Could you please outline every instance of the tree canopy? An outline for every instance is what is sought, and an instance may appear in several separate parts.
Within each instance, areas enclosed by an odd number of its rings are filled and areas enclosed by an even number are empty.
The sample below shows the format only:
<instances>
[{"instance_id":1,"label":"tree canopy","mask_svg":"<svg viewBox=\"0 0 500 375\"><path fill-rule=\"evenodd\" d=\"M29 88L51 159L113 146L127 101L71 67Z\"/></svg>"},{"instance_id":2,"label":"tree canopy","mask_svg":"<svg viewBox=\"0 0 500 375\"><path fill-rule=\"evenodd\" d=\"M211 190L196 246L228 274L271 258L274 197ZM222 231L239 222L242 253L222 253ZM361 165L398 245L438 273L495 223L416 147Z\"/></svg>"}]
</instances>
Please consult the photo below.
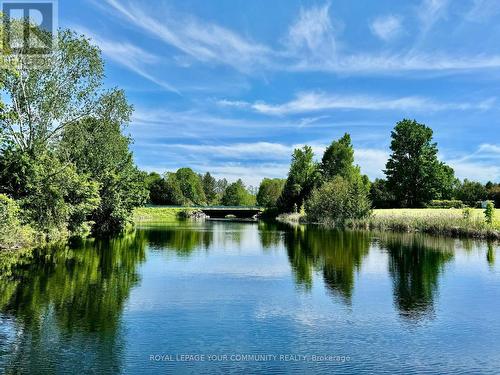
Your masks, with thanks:
<instances>
[{"instance_id":1,"label":"tree canopy","mask_svg":"<svg viewBox=\"0 0 500 375\"><path fill-rule=\"evenodd\" d=\"M301 149L295 149L292 156L292 160L289 173L284 187L278 203L280 210L284 212L291 212L295 209L300 210L306 200L310 195L319 180L319 170L318 165L314 160L314 154L312 148L309 146L305 146Z\"/></svg>"},{"instance_id":2,"label":"tree canopy","mask_svg":"<svg viewBox=\"0 0 500 375\"><path fill-rule=\"evenodd\" d=\"M392 153L386 165L386 172L388 188L394 195L398 203L404 207L421 207L431 200L448 196L452 190L455 180L453 170L438 160L437 155L438 151L437 144L433 142L433 131L428 127L413 120L405 119L397 123L391 134L392 139L391 146Z\"/></svg>"},{"instance_id":3,"label":"tree canopy","mask_svg":"<svg viewBox=\"0 0 500 375\"><path fill-rule=\"evenodd\" d=\"M221 203L225 206L251 206L255 205L255 197L247 191L246 187L241 179L240 179L234 183L230 184L226 189L222 197Z\"/></svg>"},{"instance_id":4,"label":"tree canopy","mask_svg":"<svg viewBox=\"0 0 500 375\"><path fill-rule=\"evenodd\" d=\"M269 208L276 208L278 204L278 201L281 195L286 182L286 180L277 178L273 179L265 178L261 183L256 197L258 205L262 207Z\"/></svg>"}]
</instances>

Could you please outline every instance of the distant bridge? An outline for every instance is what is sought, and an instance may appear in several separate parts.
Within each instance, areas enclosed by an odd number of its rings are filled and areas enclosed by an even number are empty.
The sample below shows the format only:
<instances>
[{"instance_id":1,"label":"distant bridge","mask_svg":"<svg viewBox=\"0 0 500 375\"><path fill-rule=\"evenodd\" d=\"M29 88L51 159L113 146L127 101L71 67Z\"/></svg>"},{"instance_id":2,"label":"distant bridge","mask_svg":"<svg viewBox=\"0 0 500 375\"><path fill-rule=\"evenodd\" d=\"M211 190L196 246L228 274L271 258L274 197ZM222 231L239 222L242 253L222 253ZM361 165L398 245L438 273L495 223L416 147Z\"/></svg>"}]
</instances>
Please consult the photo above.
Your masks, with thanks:
<instances>
[{"instance_id":1,"label":"distant bridge","mask_svg":"<svg viewBox=\"0 0 500 375\"><path fill-rule=\"evenodd\" d=\"M248 207L244 206L240 207L216 206L209 207L195 207L209 217L215 219L220 219L225 218L229 216L233 216L237 218L246 219L250 219L263 212L263 209L259 207Z\"/></svg>"}]
</instances>

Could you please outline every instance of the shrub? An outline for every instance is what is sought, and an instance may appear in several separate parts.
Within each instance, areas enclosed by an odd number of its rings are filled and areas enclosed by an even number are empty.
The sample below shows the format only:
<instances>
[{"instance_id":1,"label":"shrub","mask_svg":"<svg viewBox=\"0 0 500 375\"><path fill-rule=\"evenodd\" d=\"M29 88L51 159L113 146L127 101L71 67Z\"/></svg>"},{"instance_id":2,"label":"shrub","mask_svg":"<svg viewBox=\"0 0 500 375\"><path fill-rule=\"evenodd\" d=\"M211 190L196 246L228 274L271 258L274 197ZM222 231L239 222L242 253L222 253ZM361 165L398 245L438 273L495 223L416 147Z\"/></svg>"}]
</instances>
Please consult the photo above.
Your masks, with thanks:
<instances>
[{"instance_id":1,"label":"shrub","mask_svg":"<svg viewBox=\"0 0 500 375\"><path fill-rule=\"evenodd\" d=\"M26 246L33 240L33 234L30 228L22 226L19 219L19 207L15 201L0 193L0 248L9 248Z\"/></svg>"},{"instance_id":2,"label":"shrub","mask_svg":"<svg viewBox=\"0 0 500 375\"><path fill-rule=\"evenodd\" d=\"M306 203L306 212L308 220L325 224L342 225L348 220L353 219L362 219L368 217L371 211L370 202L368 196L368 188L363 182L361 178L354 178L350 181L340 176L336 176L330 181L324 184L318 189L314 190L311 196Z\"/></svg>"},{"instance_id":3,"label":"shrub","mask_svg":"<svg viewBox=\"0 0 500 375\"><path fill-rule=\"evenodd\" d=\"M472 213L472 209L468 207L467 207L462 210L462 215L463 219L467 221L470 220Z\"/></svg>"},{"instance_id":4,"label":"shrub","mask_svg":"<svg viewBox=\"0 0 500 375\"><path fill-rule=\"evenodd\" d=\"M494 213L494 204L492 201L488 201L484 212L486 220L487 223L491 225L493 223Z\"/></svg>"},{"instance_id":5,"label":"shrub","mask_svg":"<svg viewBox=\"0 0 500 375\"><path fill-rule=\"evenodd\" d=\"M427 205L428 208L462 208L464 207L464 203L460 200L431 200Z\"/></svg>"}]
</instances>

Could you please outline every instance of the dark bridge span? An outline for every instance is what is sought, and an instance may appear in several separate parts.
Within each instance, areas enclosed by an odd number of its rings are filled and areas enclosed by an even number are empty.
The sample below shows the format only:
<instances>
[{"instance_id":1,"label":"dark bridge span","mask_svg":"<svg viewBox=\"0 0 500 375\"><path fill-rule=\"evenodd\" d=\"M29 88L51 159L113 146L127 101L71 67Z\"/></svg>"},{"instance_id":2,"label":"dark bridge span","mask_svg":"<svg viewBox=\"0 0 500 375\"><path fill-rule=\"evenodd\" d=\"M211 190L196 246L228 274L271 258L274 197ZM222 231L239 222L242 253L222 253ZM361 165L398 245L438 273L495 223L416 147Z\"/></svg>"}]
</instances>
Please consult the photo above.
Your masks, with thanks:
<instances>
[{"instance_id":1,"label":"dark bridge span","mask_svg":"<svg viewBox=\"0 0 500 375\"><path fill-rule=\"evenodd\" d=\"M254 217L263 211L261 208L257 207L199 207L198 209L202 211L206 215L211 218L218 219L225 218L230 215L237 218L248 219Z\"/></svg>"}]
</instances>

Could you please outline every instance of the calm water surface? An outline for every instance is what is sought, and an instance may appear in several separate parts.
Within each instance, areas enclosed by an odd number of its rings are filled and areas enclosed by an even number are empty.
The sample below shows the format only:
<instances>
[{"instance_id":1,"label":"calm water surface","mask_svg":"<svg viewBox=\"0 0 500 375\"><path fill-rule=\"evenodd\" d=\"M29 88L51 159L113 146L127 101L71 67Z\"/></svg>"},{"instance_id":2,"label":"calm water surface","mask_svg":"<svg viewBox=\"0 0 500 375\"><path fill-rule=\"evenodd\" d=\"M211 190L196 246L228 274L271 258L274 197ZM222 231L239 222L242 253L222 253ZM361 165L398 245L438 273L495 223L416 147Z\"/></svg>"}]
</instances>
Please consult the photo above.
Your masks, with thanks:
<instances>
[{"instance_id":1,"label":"calm water surface","mask_svg":"<svg viewBox=\"0 0 500 375\"><path fill-rule=\"evenodd\" d=\"M500 285L499 246L491 243L444 239L419 235L374 234L346 232L258 223L203 222L180 222L138 228L135 233L108 241L93 241L21 255L0 277L0 373L62 374L67 373L139 374L192 373L290 373L491 374L500 373Z\"/></svg>"}]
</instances>

